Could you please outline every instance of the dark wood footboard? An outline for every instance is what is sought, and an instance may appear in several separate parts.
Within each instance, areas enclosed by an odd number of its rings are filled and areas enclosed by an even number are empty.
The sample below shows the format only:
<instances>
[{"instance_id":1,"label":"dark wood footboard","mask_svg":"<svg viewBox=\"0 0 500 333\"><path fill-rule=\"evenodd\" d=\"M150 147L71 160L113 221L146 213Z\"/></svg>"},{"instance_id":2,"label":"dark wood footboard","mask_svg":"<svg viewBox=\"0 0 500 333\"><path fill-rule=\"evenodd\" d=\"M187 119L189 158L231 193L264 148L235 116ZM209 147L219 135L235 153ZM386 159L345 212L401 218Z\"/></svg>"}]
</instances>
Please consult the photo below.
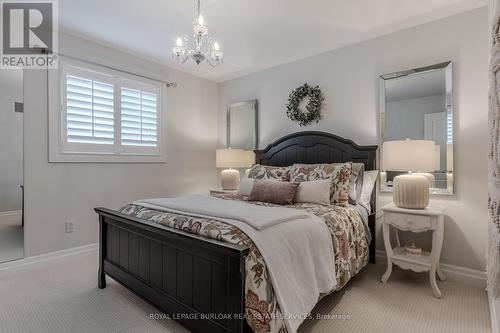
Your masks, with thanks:
<instances>
[{"instance_id":1,"label":"dark wood footboard","mask_svg":"<svg viewBox=\"0 0 500 333\"><path fill-rule=\"evenodd\" d=\"M196 332L251 332L244 318L244 304L245 258L249 251L247 247L217 241L173 229L166 230L151 222L103 208L94 209L99 215L99 267L98 282L99 288L106 288L105 275L108 275L147 301L151 303L190 330Z\"/></svg>"}]
</instances>

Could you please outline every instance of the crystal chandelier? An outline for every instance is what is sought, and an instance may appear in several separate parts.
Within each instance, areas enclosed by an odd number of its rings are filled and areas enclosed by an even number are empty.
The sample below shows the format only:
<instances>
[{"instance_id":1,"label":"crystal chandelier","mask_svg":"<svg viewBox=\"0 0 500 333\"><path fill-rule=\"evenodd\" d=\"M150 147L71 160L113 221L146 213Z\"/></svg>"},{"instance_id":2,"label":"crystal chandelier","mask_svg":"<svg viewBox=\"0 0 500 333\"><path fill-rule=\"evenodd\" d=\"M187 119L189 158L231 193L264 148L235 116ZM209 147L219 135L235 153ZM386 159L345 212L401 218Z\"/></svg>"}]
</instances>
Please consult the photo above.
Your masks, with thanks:
<instances>
[{"instance_id":1,"label":"crystal chandelier","mask_svg":"<svg viewBox=\"0 0 500 333\"><path fill-rule=\"evenodd\" d=\"M172 49L173 51L172 58L181 63L185 63L188 59L192 59L198 65L205 60L213 67L217 66L223 62L223 54L218 43L207 35L208 29L204 24L204 19L200 12L200 0L197 0L197 16L193 21L194 47L192 50L188 46L188 38L186 34L184 37L177 37L176 44Z\"/></svg>"}]
</instances>

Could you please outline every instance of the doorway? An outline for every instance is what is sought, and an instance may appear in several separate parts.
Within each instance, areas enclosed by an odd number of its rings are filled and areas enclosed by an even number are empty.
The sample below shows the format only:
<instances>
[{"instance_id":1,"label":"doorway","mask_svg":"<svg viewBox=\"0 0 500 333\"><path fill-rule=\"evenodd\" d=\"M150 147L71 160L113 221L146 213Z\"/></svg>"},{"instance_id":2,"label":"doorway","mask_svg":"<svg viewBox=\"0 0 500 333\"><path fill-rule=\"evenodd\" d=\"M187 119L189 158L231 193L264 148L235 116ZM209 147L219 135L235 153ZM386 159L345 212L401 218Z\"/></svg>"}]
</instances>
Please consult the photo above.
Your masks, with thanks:
<instances>
[{"instance_id":1,"label":"doorway","mask_svg":"<svg viewBox=\"0 0 500 333\"><path fill-rule=\"evenodd\" d=\"M23 83L23 71L19 69L2 69L0 73L0 263L23 258L24 254L24 160L23 156L24 118Z\"/></svg>"}]
</instances>

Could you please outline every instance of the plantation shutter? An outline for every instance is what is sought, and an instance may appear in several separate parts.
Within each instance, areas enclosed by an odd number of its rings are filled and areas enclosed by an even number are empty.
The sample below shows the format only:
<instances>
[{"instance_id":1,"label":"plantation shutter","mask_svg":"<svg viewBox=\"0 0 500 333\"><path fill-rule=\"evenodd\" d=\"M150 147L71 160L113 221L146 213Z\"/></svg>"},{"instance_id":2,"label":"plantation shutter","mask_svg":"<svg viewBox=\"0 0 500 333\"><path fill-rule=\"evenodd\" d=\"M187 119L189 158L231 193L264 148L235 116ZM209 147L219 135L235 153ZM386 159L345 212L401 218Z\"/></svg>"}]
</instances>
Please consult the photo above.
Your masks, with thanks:
<instances>
[{"instance_id":1,"label":"plantation shutter","mask_svg":"<svg viewBox=\"0 0 500 333\"><path fill-rule=\"evenodd\" d=\"M158 130L157 126L158 121L157 114L157 94L129 88L122 87L121 92L121 144L125 146L158 147Z\"/></svg>"},{"instance_id":2,"label":"plantation shutter","mask_svg":"<svg viewBox=\"0 0 500 333\"><path fill-rule=\"evenodd\" d=\"M105 83L89 79L68 75L66 78L66 139L68 143L110 145L114 145L114 88L112 84Z\"/></svg>"}]
</instances>

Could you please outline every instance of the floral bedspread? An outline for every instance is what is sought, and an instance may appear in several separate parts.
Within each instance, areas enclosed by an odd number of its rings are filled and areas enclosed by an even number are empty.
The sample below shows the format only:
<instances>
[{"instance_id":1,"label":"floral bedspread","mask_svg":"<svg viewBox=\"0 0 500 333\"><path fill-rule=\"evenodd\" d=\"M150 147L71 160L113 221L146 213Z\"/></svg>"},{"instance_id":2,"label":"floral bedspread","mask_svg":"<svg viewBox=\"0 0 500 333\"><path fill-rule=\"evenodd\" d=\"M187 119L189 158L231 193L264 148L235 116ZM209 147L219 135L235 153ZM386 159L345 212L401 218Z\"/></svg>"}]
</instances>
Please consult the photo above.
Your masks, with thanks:
<instances>
[{"instance_id":1,"label":"floral bedspread","mask_svg":"<svg viewBox=\"0 0 500 333\"><path fill-rule=\"evenodd\" d=\"M246 270L245 292L246 296L245 306L247 321L254 332L259 333L272 332L287 333L283 316L281 312L274 293L272 284L267 272L266 265L259 251L249 237L237 228L225 223L207 218L193 217L160 211L131 204L120 209L120 212L161 224L162 225L226 242L248 246L250 250L245 262ZM300 209L321 217L327 225L331 233L334 247L337 287L332 292L341 288L368 263L369 252L366 234L361 217L354 207L348 206L327 206L299 203L287 207ZM230 200L246 200L246 198L236 195L222 194L216 196ZM250 202L257 205L273 206L272 204L257 202Z\"/></svg>"}]
</instances>

